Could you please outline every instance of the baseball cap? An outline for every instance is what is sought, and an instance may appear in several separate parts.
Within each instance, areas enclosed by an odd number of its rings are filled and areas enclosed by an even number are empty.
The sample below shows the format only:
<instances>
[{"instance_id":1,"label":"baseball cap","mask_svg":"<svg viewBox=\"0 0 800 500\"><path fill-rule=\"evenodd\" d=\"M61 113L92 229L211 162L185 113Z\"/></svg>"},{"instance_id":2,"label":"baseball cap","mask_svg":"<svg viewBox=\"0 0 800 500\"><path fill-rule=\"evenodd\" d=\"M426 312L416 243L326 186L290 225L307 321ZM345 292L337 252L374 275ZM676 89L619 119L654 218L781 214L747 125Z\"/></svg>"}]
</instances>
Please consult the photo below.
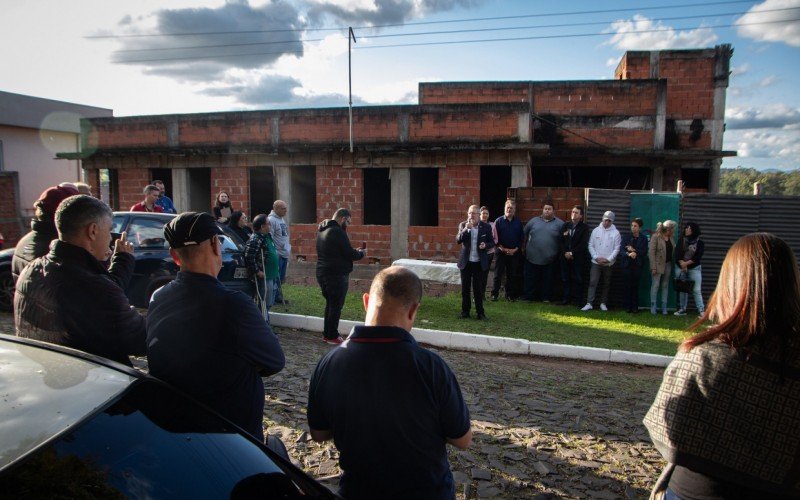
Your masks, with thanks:
<instances>
[{"instance_id":1,"label":"baseball cap","mask_svg":"<svg viewBox=\"0 0 800 500\"><path fill-rule=\"evenodd\" d=\"M71 196L77 195L80 193L75 188L64 186L55 186L47 189L43 192L34 204L34 207L41 207L42 212L53 215L61 201Z\"/></svg>"},{"instance_id":2,"label":"baseball cap","mask_svg":"<svg viewBox=\"0 0 800 500\"><path fill-rule=\"evenodd\" d=\"M199 244L209 239L214 235L223 234L217 225L215 220L209 213L203 212L185 212L180 214L165 225L164 232L165 237L171 248L176 249Z\"/></svg>"},{"instance_id":3,"label":"baseball cap","mask_svg":"<svg viewBox=\"0 0 800 500\"><path fill-rule=\"evenodd\" d=\"M614 222L615 218L615 215L613 211L606 211L603 215L603 220L608 219L613 222Z\"/></svg>"}]
</instances>

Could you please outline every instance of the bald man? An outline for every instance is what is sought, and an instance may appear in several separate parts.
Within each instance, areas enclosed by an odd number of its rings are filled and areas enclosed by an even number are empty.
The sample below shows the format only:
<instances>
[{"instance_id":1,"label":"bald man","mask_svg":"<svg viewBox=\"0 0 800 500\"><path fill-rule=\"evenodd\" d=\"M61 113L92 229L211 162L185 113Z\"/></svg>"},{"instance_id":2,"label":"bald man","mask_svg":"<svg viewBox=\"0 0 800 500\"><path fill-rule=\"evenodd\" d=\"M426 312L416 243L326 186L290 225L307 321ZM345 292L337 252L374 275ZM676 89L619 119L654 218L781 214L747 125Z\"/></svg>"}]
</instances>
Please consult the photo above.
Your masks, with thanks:
<instances>
[{"instance_id":1,"label":"bald man","mask_svg":"<svg viewBox=\"0 0 800 500\"><path fill-rule=\"evenodd\" d=\"M446 443L466 450L472 439L469 413L455 376L447 364L436 354L419 346L409 332L413 326L422 298L422 284L414 273L402 267L392 266L381 271L374 279L369 293L363 295L363 304L366 311L365 326L357 326L343 344L330 351L318 364L310 382L307 417L312 438L319 443L332 438L340 454L340 465L343 471L339 494L348 499L455 498L454 484L447 457Z\"/></svg>"}]
</instances>

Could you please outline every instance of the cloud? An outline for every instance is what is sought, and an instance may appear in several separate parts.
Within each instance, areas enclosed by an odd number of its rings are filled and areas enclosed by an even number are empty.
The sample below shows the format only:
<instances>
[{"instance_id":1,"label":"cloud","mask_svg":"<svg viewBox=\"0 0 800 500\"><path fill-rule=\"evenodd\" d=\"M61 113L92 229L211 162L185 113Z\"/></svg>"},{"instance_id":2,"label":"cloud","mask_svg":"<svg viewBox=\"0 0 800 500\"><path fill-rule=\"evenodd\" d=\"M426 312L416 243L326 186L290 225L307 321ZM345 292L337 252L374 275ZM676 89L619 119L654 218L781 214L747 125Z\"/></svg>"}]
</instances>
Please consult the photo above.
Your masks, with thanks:
<instances>
[{"instance_id":1,"label":"cloud","mask_svg":"<svg viewBox=\"0 0 800 500\"><path fill-rule=\"evenodd\" d=\"M298 79L289 76L274 74L268 74L261 76L256 82L250 82L244 79L231 83L217 85L201 90L201 94L217 97L229 97L234 99L239 103L252 108L297 108L320 107L343 107L348 105L348 96L337 93L317 93L306 90ZM358 96L353 96L353 104L364 104L363 99Z\"/></svg>"},{"instance_id":2,"label":"cloud","mask_svg":"<svg viewBox=\"0 0 800 500\"><path fill-rule=\"evenodd\" d=\"M731 76L742 76L746 74L750 71L751 67L749 63L744 63L735 67L731 70Z\"/></svg>"},{"instance_id":3,"label":"cloud","mask_svg":"<svg viewBox=\"0 0 800 500\"><path fill-rule=\"evenodd\" d=\"M612 68L616 68L616 66L618 66L620 59L617 57L611 57L613 58L608 58L606 61L606 67Z\"/></svg>"},{"instance_id":4,"label":"cloud","mask_svg":"<svg viewBox=\"0 0 800 500\"><path fill-rule=\"evenodd\" d=\"M800 22L774 22L797 19L800 12L800 0L767 0L754 6L744 15L735 22L739 36L745 37L764 42L781 42L794 47L800 47ZM773 9L793 9L791 10L780 10L772 12L759 12ZM752 24L754 23L766 23L764 24Z\"/></svg>"},{"instance_id":5,"label":"cloud","mask_svg":"<svg viewBox=\"0 0 800 500\"><path fill-rule=\"evenodd\" d=\"M134 22L126 15L120 22L127 27L126 34L133 35L146 33L163 34L158 36L120 38L123 46L113 54L116 62L144 66L147 74L176 77L180 79L207 81L220 77L228 68L257 68L270 65L286 54L303 55L302 30L305 26L296 8L283 0L272 1L258 7L251 7L246 0L235 0L217 8L190 8L158 11ZM189 36L175 36L180 33L197 33Z\"/></svg>"},{"instance_id":6,"label":"cloud","mask_svg":"<svg viewBox=\"0 0 800 500\"><path fill-rule=\"evenodd\" d=\"M749 158L768 158L785 161L789 164L800 165L800 137L796 132L788 131L748 130L729 134L725 141L727 150L731 147L737 151L739 156Z\"/></svg>"},{"instance_id":7,"label":"cloud","mask_svg":"<svg viewBox=\"0 0 800 500\"><path fill-rule=\"evenodd\" d=\"M761 80L758 82L758 86L762 88L768 87L772 85L778 81L777 77L773 75L772 75L765 77Z\"/></svg>"},{"instance_id":8,"label":"cloud","mask_svg":"<svg viewBox=\"0 0 800 500\"><path fill-rule=\"evenodd\" d=\"M317 24L327 17L331 17L347 23L375 25L390 24L398 24L426 14L451 10L458 7L467 8L482 4L484 0L310 0L310 6L308 10L308 18Z\"/></svg>"},{"instance_id":9,"label":"cloud","mask_svg":"<svg viewBox=\"0 0 800 500\"><path fill-rule=\"evenodd\" d=\"M774 104L774 105L751 107L733 107L726 110L726 130L749 129L762 129L766 128L783 129L795 129L800 128L800 108L792 108L783 104Z\"/></svg>"},{"instance_id":10,"label":"cloud","mask_svg":"<svg viewBox=\"0 0 800 500\"><path fill-rule=\"evenodd\" d=\"M614 34L606 44L611 45L620 50L656 50L703 47L712 45L718 39L713 30L702 25L695 30L677 30L659 21L655 23L647 17L637 14L630 20L618 20L613 22L605 32Z\"/></svg>"}]
</instances>

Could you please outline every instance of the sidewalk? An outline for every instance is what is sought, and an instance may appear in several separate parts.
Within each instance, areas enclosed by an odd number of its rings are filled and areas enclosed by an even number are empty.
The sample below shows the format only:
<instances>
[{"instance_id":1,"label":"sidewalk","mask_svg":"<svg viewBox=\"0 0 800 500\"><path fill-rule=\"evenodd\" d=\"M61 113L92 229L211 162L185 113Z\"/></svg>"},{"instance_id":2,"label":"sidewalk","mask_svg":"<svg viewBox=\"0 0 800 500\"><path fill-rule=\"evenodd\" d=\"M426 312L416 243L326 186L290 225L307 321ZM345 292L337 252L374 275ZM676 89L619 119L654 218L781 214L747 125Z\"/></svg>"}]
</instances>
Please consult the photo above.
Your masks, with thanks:
<instances>
[{"instance_id":1,"label":"sidewalk","mask_svg":"<svg viewBox=\"0 0 800 500\"><path fill-rule=\"evenodd\" d=\"M547 343L469 333L413 328L411 333L418 342L437 347L462 351L512 354L619 363L660 367L666 367L672 359L671 356L598 348ZM280 313L270 313L272 326L291 328L319 332L323 332L323 318L319 317ZM341 320L339 324L339 333L344 336L348 335L352 328L364 322Z\"/></svg>"}]
</instances>

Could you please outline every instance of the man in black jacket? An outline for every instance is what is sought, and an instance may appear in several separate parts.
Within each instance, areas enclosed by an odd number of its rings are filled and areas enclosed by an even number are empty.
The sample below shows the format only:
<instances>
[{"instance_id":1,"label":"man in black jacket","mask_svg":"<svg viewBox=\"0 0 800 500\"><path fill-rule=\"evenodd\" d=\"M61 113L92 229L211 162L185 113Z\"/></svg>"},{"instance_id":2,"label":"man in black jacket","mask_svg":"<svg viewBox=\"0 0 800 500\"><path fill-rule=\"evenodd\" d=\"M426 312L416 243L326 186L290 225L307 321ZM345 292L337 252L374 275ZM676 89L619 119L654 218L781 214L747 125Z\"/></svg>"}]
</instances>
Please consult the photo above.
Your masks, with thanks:
<instances>
[{"instance_id":1,"label":"man in black jacket","mask_svg":"<svg viewBox=\"0 0 800 500\"><path fill-rule=\"evenodd\" d=\"M18 336L37 339L78 349L131 366L128 356L145 354L145 318L131 307L124 291L131 277L135 263L132 244L126 241L125 233L116 241L110 267L107 271L101 261L106 258L111 241L112 211L101 201L86 195L70 196L60 204L55 214L55 222L58 232L58 240L54 241L48 254L35 260L22 271L17 284L14 302L16 331Z\"/></svg>"},{"instance_id":2,"label":"man in black jacket","mask_svg":"<svg viewBox=\"0 0 800 500\"><path fill-rule=\"evenodd\" d=\"M77 190L68 186L55 186L45 190L33 205L35 215L31 222L31 231L21 238L16 247L12 261L12 273L15 283L25 266L36 258L46 255L50 249L50 243L58 237L54 219L56 210L60 202L68 197L79 194Z\"/></svg>"},{"instance_id":3,"label":"man in black jacket","mask_svg":"<svg viewBox=\"0 0 800 500\"><path fill-rule=\"evenodd\" d=\"M571 302L580 307L583 303L584 276L588 260L588 244L590 233L588 226L583 221L583 207L576 205L571 210L571 221L563 226L560 244L561 262L561 277L563 285L563 298L562 305L566 305Z\"/></svg>"},{"instance_id":4,"label":"man in black jacket","mask_svg":"<svg viewBox=\"0 0 800 500\"><path fill-rule=\"evenodd\" d=\"M491 226L479 220L479 206L471 205L468 209L467 220L459 224L456 243L462 245L457 266L460 271L461 282L462 286L461 291L462 295L461 318L469 318L471 305L470 290L470 284L475 302L476 316L477 320L486 320L483 306L484 296L483 274L489 267L489 262L487 250L495 246Z\"/></svg>"},{"instance_id":5,"label":"man in black jacket","mask_svg":"<svg viewBox=\"0 0 800 500\"><path fill-rule=\"evenodd\" d=\"M353 261L359 260L367 254L366 248L360 249L353 248L347 235L346 228L351 222L351 213L346 208L340 208L334 214L332 219L323 221L320 225L316 240L317 259L316 276L326 303L324 318L324 341L330 344L341 344L343 340L338 333L338 325L348 288L349 282L349 276L353 267Z\"/></svg>"}]
</instances>

